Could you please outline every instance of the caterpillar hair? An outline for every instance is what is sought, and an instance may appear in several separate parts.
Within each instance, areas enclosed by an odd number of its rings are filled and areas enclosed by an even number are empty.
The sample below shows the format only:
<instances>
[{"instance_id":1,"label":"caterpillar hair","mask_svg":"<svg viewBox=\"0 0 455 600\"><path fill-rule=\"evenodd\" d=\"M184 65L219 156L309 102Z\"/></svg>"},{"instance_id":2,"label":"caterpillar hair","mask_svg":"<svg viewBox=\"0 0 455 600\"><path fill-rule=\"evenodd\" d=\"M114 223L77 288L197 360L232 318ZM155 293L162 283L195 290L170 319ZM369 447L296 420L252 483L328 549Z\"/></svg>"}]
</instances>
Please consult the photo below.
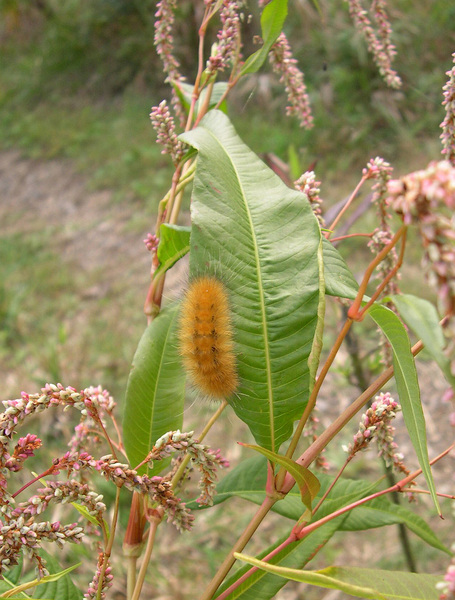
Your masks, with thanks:
<instances>
[{"instance_id":1,"label":"caterpillar hair","mask_svg":"<svg viewBox=\"0 0 455 600\"><path fill-rule=\"evenodd\" d=\"M238 378L236 366L231 318L227 292L223 284L216 278L212 276L202 276L193 280L189 286L181 307L180 330L180 350L185 368L190 378L196 387L205 394L218 399L228 397L234 393L238 386Z\"/></svg>"}]
</instances>

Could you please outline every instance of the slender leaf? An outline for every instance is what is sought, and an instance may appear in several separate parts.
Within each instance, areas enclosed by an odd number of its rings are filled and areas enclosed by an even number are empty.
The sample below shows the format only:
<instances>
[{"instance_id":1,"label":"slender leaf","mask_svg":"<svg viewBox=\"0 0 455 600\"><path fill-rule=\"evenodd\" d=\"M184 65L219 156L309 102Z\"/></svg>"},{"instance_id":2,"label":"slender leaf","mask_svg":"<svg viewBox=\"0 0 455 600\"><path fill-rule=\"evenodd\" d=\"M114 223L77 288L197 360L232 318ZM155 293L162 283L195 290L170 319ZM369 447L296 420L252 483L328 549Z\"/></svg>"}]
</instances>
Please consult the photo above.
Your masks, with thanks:
<instances>
[{"instance_id":1,"label":"slender leaf","mask_svg":"<svg viewBox=\"0 0 455 600\"><path fill-rule=\"evenodd\" d=\"M441 578L431 575L383 570L367 569L352 567L331 567L317 571L300 571L266 563L244 554L234 553L235 557L257 567L285 578L325 588L336 589L360 598L371 600L438 600L439 594L435 586Z\"/></svg>"},{"instance_id":2,"label":"slender leaf","mask_svg":"<svg viewBox=\"0 0 455 600\"><path fill-rule=\"evenodd\" d=\"M324 265L324 274L326 294L338 297L351 299L355 299L359 287L352 273L341 255L331 242L322 236L323 257Z\"/></svg>"},{"instance_id":3,"label":"slender leaf","mask_svg":"<svg viewBox=\"0 0 455 600\"><path fill-rule=\"evenodd\" d=\"M289 544L271 559L270 564L294 568L303 568L332 537L342 523L343 517L338 517L313 532L302 540ZM287 582L281 577L267 573L260 568L228 596L228 600L268 600L274 597ZM220 587L219 594L226 590L250 569L248 565L241 568ZM283 539L261 553L259 557L264 557L285 540Z\"/></svg>"},{"instance_id":4,"label":"slender leaf","mask_svg":"<svg viewBox=\"0 0 455 600\"><path fill-rule=\"evenodd\" d=\"M143 460L157 439L166 432L181 428L183 417L183 409L185 378L180 359L176 341L176 330L178 322L178 305L163 310L152 322L144 332L135 354L128 382L123 426L125 448L131 465L135 466ZM159 473L168 463L164 461L154 463L153 469L142 467L141 471L150 475Z\"/></svg>"},{"instance_id":5,"label":"slender leaf","mask_svg":"<svg viewBox=\"0 0 455 600\"><path fill-rule=\"evenodd\" d=\"M157 250L157 254L160 264L154 274L154 278L158 278L165 272L171 268L174 264L188 252L190 248L189 244L191 227L163 224L160 227L160 240Z\"/></svg>"},{"instance_id":6,"label":"slender leaf","mask_svg":"<svg viewBox=\"0 0 455 600\"><path fill-rule=\"evenodd\" d=\"M310 371L310 391L312 391L316 381L316 377L323 345L323 336L325 316L325 282L323 258L323 245L322 240L323 236L321 236L321 241L318 250L319 278L319 301L317 313L318 317L312 348L308 362Z\"/></svg>"},{"instance_id":7,"label":"slender leaf","mask_svg":"<svg viewBox=\"0 0 455 600\"><path fill-rule=\"evenodd\" d=\"M240 75L257 72L264 63L273 44L281 33L287 14L287 0L273 0L264 7L261 17L261 35L263 42L263 46L253 54L249 56L245 62Z\"/></svg>"},{"instance_id":8,"label":"slender leaf","mask_svg":"<svg viewBox=\"0 0 455 600\"><path fill-rule=\"evenodd\" d=\"M211 274L222 278L228 291L232 311L238 368L241 384L237 393L229 400L236 413L250 428L259 446L275 451L291 435L293 423L301 414L309 397L310 377L308 362L316 329L319 300L319 279L318 250L320 239L320 229L306 197L302 194L290 189L240 140L227 117L218 111L211 111L204 118L198 128L180 137L199 151L192 200L192 221L190 275Z\"/></svg>"},{"instance_id":9,"label":"slender leaf","mask_svg":"<svg viewBox=\"0 0 455 600\"><path fill-rule=\"evenodd\" d=\"M414 447L419 463L428 485L436 509L440 514L440 510L428 456L425 420L420 398L420 392L415 364L407 332L398 317L390 310L383 306L375 304L367 312L380 328L388 340L392 348L393 356L394 375L405 422L409 435Z\"/></svg>"},{"instance_id":10,"label":"slender leaf","mask_svg":"<svg viewBox=\"0 0 455 600\"><path fill-rule=\"evenodd\" d=\"M423 342L426 349L441 369L446 379L451 386L455 387L455 377L451 372L449 358L444 354L444 349L446 342L442 328L439 322L438 314L435 307L428 301L409 294L400 294L388 298L396 307L403 320Z\"/></svg>"},{"instance_id":11,"label":"slender leaf","mask_svg":"<svg viewBox=\"0 0 455 600\"><path fill-rule=\"evenodd\" d=\"M86 519L96 527L100 527L100 524L97 518L92 515L89 511L86 506L79 504L75 502L72 502L71 505ZM103 518L104 525L107 532L109 532L109 526L106 520Z\"/></svg>"},{"instance_id":12,"label":"slender leaf","mask_svg":"<svg viewBox=\"0 0 455 600\"><path fill-rule=\"evenodd\" d=\"M76 587L69 576L70 572L77 568L79 564L74 565L62 571L57 560L47 553L40 549L40 555L46 560L46 564L50 574L44 577L39 580L35 579L25 582L2 594L2 597L9 598L17 596L22 592L31 588L36 588L33 593L34 598L42 600L46 599L51 600L80 600L81 596L81 592Z\"/></svg>"},{"instance_id":13,"label":"slender leaf","mask_svg":"<svg viewBox=\"0 0 455 600\"><path fill-rule=\"evenodd\" d=\"M303 466L288 458L255 445L243 444L245 446L253 449L265 456L270 461L284 467L292 476L295 480L301 494L302 501L307 508L311 509L311 505L312 501L317 494L320 488L320 483L316 476Z\"/></svg>"}]
</instances>

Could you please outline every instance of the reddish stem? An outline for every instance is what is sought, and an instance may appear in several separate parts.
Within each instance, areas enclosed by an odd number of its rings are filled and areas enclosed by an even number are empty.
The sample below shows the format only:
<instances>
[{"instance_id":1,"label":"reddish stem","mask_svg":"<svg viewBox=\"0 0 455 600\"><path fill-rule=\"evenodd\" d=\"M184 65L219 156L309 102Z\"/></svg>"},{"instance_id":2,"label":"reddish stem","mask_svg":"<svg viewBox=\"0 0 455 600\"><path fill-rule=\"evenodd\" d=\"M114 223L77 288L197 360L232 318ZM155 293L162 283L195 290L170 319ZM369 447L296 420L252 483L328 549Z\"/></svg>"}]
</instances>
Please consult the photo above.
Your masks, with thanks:
<instances>
[{"instance_id":1,"label":"reddish stem","mask_svg":"<svg viewBox=\"0 0 455 600\"><path fill-rule=\"evenodd\" d=\"M389 244L383 248L383 249L370 263L366 270L362 281L359 287L358 293L348 312L348 317L354 320L358 321L362 320L365 309L360 314L359 310L369 282L374 270L387 255L390 251L398 242L400 238L406 234L407 226L402 226L394 236ZM373 298L376 299L383 288L379 285L379 293L374 293ZM370 307L374 299L367 304L368 309ZM404 251L403 247L400 257ZM392 274L394 275L396 271Z\"/></svg>"},{"instance_id":2,"label":"reddish stem","mask_svg":"<svg viewBox=\"0 0 455 600\"><path fill-rule=\"evenodd\" d=\"M375 234L373 233L356 233L352 234L349 234L333 238L331 238L331 242L341 241L346 239L358 237L366 237L370 238Z\"/></svg>"},{"instance_id":3,"label":"reddish stem","mask_svg":"<svg viewBox=\"0 0 455 600\"><path fill-rule=\"evenodd\" d=\"M34 483L47 476L53 473L53 472L57 465L52 465L51 467L25 484L17 491L13 494L12 493L12 498L16 497L23 491L27 488Z\"/></svg>"},{"instance_id":4,"label":"reddish stem","mask_svg":"<svg viewBox=\"0 0 455 600\"><path fill-rule=\"evenodd\" d=\"M326 227L332 231L326 233L326 238L329 239L333 231L344 214L348 209L357 195L361 187L368 178L367 176L363 176L344 206L340 211L330 226Z\"/></svg>"},{"instance_id":5,"label":"reddish stem","mask_svg":"<svg viewBox=\"0 0 455 600\"><path fill-rule=\"evenodd\" d=\"M422 469L419 469L404 478L394 485L384 490L377 492L359 500L334 512L307 526L302 528L298 525L294 528L297 538L301 539L316 529L333 519L371 500L389 493L396 492L402 492L405 486L422 473ZM448 454L455 446L455 441L449 447L430 462L431 466Z\"/></svg>"}]
</instances>

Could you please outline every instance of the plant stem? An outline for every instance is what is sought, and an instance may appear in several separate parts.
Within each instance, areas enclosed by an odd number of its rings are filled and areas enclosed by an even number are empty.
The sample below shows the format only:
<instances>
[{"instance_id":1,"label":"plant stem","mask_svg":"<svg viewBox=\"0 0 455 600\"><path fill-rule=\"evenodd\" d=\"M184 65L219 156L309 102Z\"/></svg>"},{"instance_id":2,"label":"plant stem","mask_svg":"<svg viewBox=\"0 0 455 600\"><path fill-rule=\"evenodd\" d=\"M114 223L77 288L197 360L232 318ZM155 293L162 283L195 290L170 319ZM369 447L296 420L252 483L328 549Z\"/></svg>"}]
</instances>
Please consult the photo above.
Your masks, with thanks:
<instances>
[{"instance_id":1,"label":"plant stem","mask_svg":"<svg viewBox=\"0 0 455 600\"><path fill-rule=\"evenodd\" d=\"M339 479L349 463L353 458L350 454L347 459L326 491L321 498L316 506L312 512L312 516L314 516L324 501L332 490L336 483Z\"/></svg>"},{"instance_id":2,"label":"plant stem","mask_svg":"<svg viewBox=\"0 0 455 600\"><path fill-rule=\"evenodd\" d=\"M327 227L327 229L334 230L338 223L341 219L344 213L346 212L357 195L361 187L368 177L363 176L352 193L348 200L344 206L340 211L330 226ZM332 232L328 232L327 239L329 239Z\"/></svg>"},{"instance_id":3,"label":"plant stem","mask_svg":"<svg viewBox=\"0 0 455 600\"><path fill-rule=\"evenodd\" d=\"M393 375L393 367L389 367L348 407L343 412L311 445L296 461L299 464L308 467L328 444L337 434L369 400L374 395L390 380ZM292 488L295 483L294 479L287 473L283 487L279 489L283 493L288 493ZM415 357L423 348L423 343L419 340L410 350Z\"/></svg>"},{"instance_id":4,"label":"plant stem","mask_svg":"<svg viewBox=\"0 0 455 600\"><path fill-rule=\"evenodd\" d=\"M146 574L148 566L153 549L155 539L158 526L161 522L164 514L164 510L156 509L153 516L149 517L150 525L146 549L145 550L142 564L138 575L137 580L131 600L139 600Z\"/></svg>"},{"instance_id":5,"label":"plant stem","mask_svg":"<svg viewBox=\"0 0 455 600\"><path fill-rule=\"evenodd\" d=\"M403 554L405 558L409 571L416 573L418 573L415 559L411 547L407 530L403 523L397 523L398 535ZM396 482L392 469L386 465L384 458L383 456L382 458L385 474L388 480L389 486L393 486ZM400 503L400 497L399 492L395 491L391 493L391 501L398 506Z\"/></svg>"},{"instance_id":6,"label":"plant stem","mask_svg":"<svg viewBox=\"0 0 455 600\"><path fill-rule=\"evenodd\" d=\"M366 270L362 281L359 287L358 293L348 312L348 316L354 320L359 321L363 319L363 315L377 298L385 285L387 284L391 277L393 277L401 264L399 260L396 265L375 292L371 299L361 311L359 311L363 298L366 292L367 286L375 269L397 243L401 237L406 235L407 227L403 225L394 236L389 244L383 248L379 254L371 261ZM401 258L404 250L402 247Z\"/></svg>"},{"instance_id":7,"label":"plant stem","mask_svg":"<svg viewBox=\"0 0 455 600\"><path fill-rule=\"evenodd\" d=\"M308 525L297 532L298 539L301 539L329 521L369 501L389 493L395 492L401 492L405 487L409 483L422 473L422 469L419 469L404 478L394 485L384 490L377 492L339 509L315 522ZM449 447L429 463L432 465L448 454L455 446L455 441Z\"/></svg>"},{"instance_id":8,"label":"plant stem","mask_svg":"<svg viewBox=\"0 0 455 600\"><path fill-rule=\"evenodd\" d=\"M346 335L352 324L352 319L347 319L334 344L330 352L318 377L311 393L303 414L300 420L287 451L286 457L291 459L295 450L309 416L314 408L319 391L326 376ZM277 476L276 483L277 489L280 490L286 474L285 468L281 468Z\"/></svg>"},{"instance_id":9,"label":"plant stem","mask_svg":"<svg viewBox=\"0 0 455 600\"><path fill-rule=\"evenodd\" d=\"M114 507L114 511L112 519L108 543L104 555L103 564L101 568L97 593L96 600L101 600L102 589L105 577L105 573L107 568L115 538L115 533L118 520L119 508L120 492L121 488L117 487L115 500Z\"/></svg>"},{"instance_id":10,"label":"plant stem","mask_svg":"<svg viewBox=\"0 0 455 600\"><path fill-rule=\"evenodd\" d=\"M238 579L222 593L218 596L216 600L224 600L228 598L230 594L257 571L259 567L252 567ZM266 556L261 560L267 562L276 555L282 550L286 548L289 544L295 542L297 539L293 531L289 537Z\"/></svg>"},{"instance_id":11,"label":"plant stem","mask_svg":"<svg viewBox=\"0 0 455 600\"><path fill-rule=\"evenodd\" d=\"M233 553L242 551L264 518L278 499L267 496L245 530L235 544L218 570L215 576L200 598L200 600L210 600L232 567L236 559L234 558Z\"/></svg>"}]
</instances>

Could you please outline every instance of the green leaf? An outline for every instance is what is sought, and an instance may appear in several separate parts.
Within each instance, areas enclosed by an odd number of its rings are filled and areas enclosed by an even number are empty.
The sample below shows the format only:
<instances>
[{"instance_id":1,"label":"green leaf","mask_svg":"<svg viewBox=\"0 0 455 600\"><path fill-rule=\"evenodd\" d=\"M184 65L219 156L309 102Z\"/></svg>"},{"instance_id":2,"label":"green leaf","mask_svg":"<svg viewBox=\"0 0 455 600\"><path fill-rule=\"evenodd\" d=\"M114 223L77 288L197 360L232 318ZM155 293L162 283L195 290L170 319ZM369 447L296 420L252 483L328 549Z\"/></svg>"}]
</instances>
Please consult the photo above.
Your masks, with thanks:
<instances>
[{"instance_id":1,"label":"green leaf","mask_svg":"<svg viewBox=\"0 0 455 600\"><path fill-rule=\"evenodd\" d=\"M215 505L223 502L234 496L241 498L259 505L263 502L265 495L265 489L267 478L267 462L263 456L256 456L243 461L228 473L217 486L217 494L214 500ZM377 487L377 483L372 485L368 482L340 479L316 514L318 519L350 503L355 501L372 492ZM291 490L286 497L275 504L272 510L281 515L297 521L302 513L302 502L300 494L297 490ZM322 497L334 478L321 472L318 476L321 486L317 498ZM186 505L192 510L204 509L193 501Z\"/></svg>"},{"instance_id":2,"label":"green leaf","mask_svg":"<svg viewBox=\"0 0 455 600\"><path fill-rule=\"evenodd\" d=\"M451 551L438 539L429 525L417 514L404 506L394 503L383 497L379 497L351 511L343 524L343 530L350 531L366 530L373 528L402 523L410 530L431 546L444 552L451 555Z\"/></svg>"},{"instance_id":3,"label":"green leaf","mask_svg":"<svg viewBox=\"0 0 455 600\"><path fill-rule=\"evenodd\" d=\"M403 320L424 344L426 349L441 369L445 377L451 386L455 388L455 377L451 372L449 359L444 353L444 348L446 343L443 331L439 321L438 314L435 307L428 301L409 294L402 294L392 296L386 299L393 302Z\"/></svg>"},{"instance_id":4,"label":"green leaf","mask_svg":"<svg viewBox=\"0 0 455 600\"><path fill-rule=\"evenodd\" d=\"M356 297L358 289L358 285L352 273L341 255L328 239L322 236L323 257L324 265L324 273L326 294L337 297L352 299Z\"/></svg>"},{"instance_id":5,"label":"green leaf","mask_svg":"<svg viewBox=\"0 0 455 600\"><path fill-rule=\"evenodd\" d=\"M343 517L339 517L322 526L303 539L289 544L271 559L270 564L274 564L294 568L303 568L330 539L342 523ZM228 600L267 600L274 597L282 587L286 584L286 580L259 569L244 582L227 597ZM218 595L234 583L251 568L247 565L237 570L219 589ZM284 541L284 537L274 545L262 552L259 556L264 557Z\"/></svg>"},{"instance_id":6,"label":"green leaf","mask_svg":"<svg viewBox=\"0 0 455 600\"><path fill-rule=\"evenodd\" d=\"M428 456L425 422L420 396L420 392L414 358L411 351L410 342L406 330L398 317L390 310L383 306L374 304L367 312L380 328L388 340L392 348L393 356L394 375L405 422L408 432L416 453L421 468L426 480L435 506L440 515L440 510Z\"/></svg>"},{"instance_id":7,"label":"green leaf","mask_svg":"<svg viewBox=\"0 0 455 600\"><path fill-rule=\"evenodd\" d=\"M358 531L402 523L428 544L446 553L451 553L421 517L404 506L393 503L383 496L373 500L350 511L340 526L341 531ZM261 506L265 496L265 488L267 477L267 461L261 455L244 460L227 474L217 486L217 494L214 500L214 505L222 503L232 497L238 497ZM343 478L339 480L319 509L313 520L317 520L375 491L379 482L373 483ZM302 501L300 493L296 490L291 490L286 497L275 504L272 510L278 514L295 521L299 519L302 513ZM316 502L325 493L334 478L321 472L318 477L321 487L316 497ZM195 500L186 504L190 510L204 510Z\"/></svg>"},{"instance_id":8,"label":"green leaf","mask_svg":"<svg viewBox=\"0 0 455 600\"><path fill-rule=\"evenodd\" d=\"M32 588L36 588L33 593L34 598L42 600L80 600L81 596L81 592L76 588L68 574L78 567L80 563L60 571L60 566L56 559L41 549L39 553L46 561L46 565L50 573L50 575L44 577L39 580L35 579L19 585L12 589L7 593L2 594L2 597L9 598L13 596L13 594L17 595L25 590Z\"/></svg>"},{"instance_id":9,"label":"green leaf","mask_svg":"<svg viewBox=\"0 0 455 600\"><path fill-rule=\"evenodd\" d=\"M257 51L247 58L241 71L241 75L257 72L265 61L269 52L271 47L281 33L287 14L287 0L273 0L264 7L261 17L261 35L263 42L263 46Z\"/></svg>"},{"instance_id":10,"label":"green leaf","mask_svg":"<svg viewBox=\"0 0 455 600\"><path fill-rule=\"evenodd\" d=\"M180 137L199 150L192 199L192 227L190 259L190 276L209 274L219 277L227 288L232 314L240 388L229 401L236 413L250 428L258 445L274 451L292 434L293 422L301 416L309 396L310 378L308 362L316 328L319 297L318 249L320 240L320 230L306 196L289 188L241 141L227 117L218 111L211 111L204 118L198 128Z\"/></svg>"},{"instance_id":11,"label":"green leaf","mask_svg":"<svg viewBox=\"0 0 455 600\"><path fill-rule=\"evenodd\" d=\"M100 527L100 523L97 518L90 514L90 513L86 506L79 504L75 502L72 502L71 505L86 519L91 523L97 527ZM109 532L109 528L108 524L105 519L103 519L104 525L107 532Z\"/></svg>"},{"instance_id":12,"label":"green leaf","mask_svg":"<svg viewBox=\"0 0 455 600\"><path fill-rule=\"evenodd\" d=\"M179 82L173 84L175 90L187 113L188 113L191 105L194 85L183 82ZM215 107L221 99L228 87L227 82L216 82L213 86L210 99L209 110ZM208 88L204 88L201 93L195 107L195 113L198 114L199 107L205 103L206 96L208 92Z\"/></svg>"},{"instance_id":13,"label":"green leaf","mask_svg":"<svg viewBox=\"0 0 455 600\"><path fill-rule=\"evenodd\" d=\"M154 274L154 278L158 278L168 270L181 258L189 251L190 247L189 243L190 239L191 227L166 224L160 225L160 240L157 250L157 254L160 264Z\"/></svg>"},{"instance_id":14,"label":"green leaf","mask_svg":"<svg viewBox=\"0 0 455 600\"><path fill-rule=\"evenodd\" d=\"M288 579L330 589L336 589L360 598L371 600L438 600L439 594L435 587L436 583L442 579L437 576L385 570L367 569L352 567L330 567L317 571L304 571L286 568L266 563L244 554L234 553L235 557L260 568Z\"/></svg>"},{"instance_id":15,"label":"green leaf","mask_svg":"<svg viewBox=\"0 0 455 600\"><path fill-rule=\"evenodd\" d=\"M166 432L178 429L182 427L185 377L181 364L176 339L176 330L178 323L178 304L162 310L144 332L135 354L126 390L126 401L123 425L125 447L130 463L133 467L144 459L157 439ZM170 461L156 461L152 469L143 466L140 471L156 476Z\"/></svg>"},{"instance_id":16,"label":"green leaf","mask_svg":"<svg viewBox=\"0 0 455 600\"><path fill-rule=\"evenodd\" d=\"M295 480L300 491L303 504L310 510L312 501L317 494L320 488L320 483L316 476L303 466L288 458L258 446L247 444L241 444L247 447L252 448L266 457L270 461L284 467L292 476Z\"/></svg>"}]
</instances>

